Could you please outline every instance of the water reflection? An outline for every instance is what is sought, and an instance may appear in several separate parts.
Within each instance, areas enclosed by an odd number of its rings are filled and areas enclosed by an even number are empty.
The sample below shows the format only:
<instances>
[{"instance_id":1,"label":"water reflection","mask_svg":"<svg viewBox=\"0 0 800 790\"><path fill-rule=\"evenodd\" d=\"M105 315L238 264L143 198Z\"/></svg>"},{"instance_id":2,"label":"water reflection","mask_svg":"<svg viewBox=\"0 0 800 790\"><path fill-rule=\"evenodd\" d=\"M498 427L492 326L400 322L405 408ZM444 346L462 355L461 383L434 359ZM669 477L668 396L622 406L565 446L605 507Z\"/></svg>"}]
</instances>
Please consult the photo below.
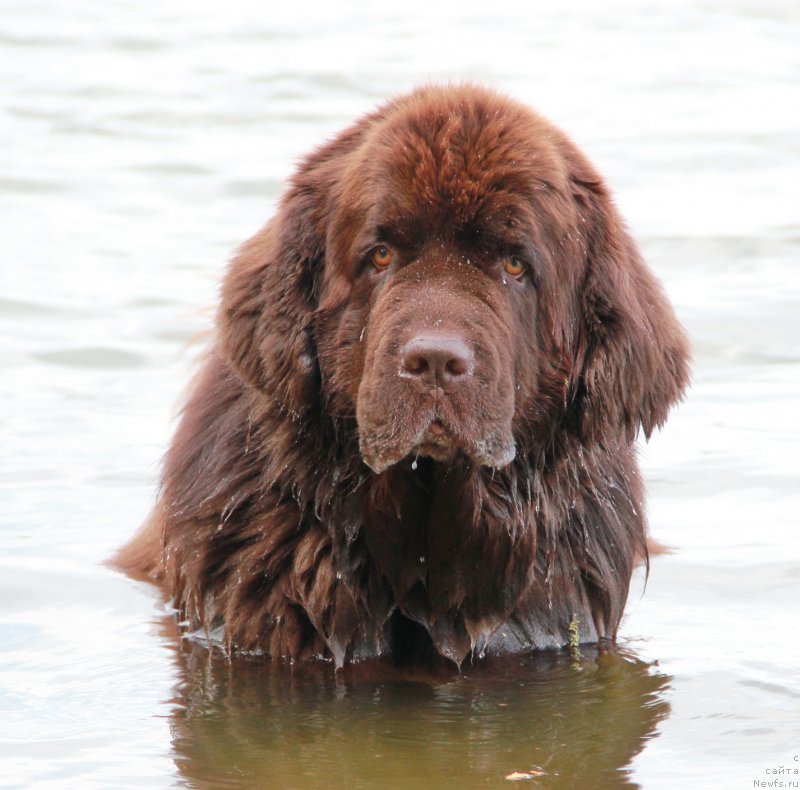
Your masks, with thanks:
<instances>
[{"instance_id":1,"label":"water reflection","mask_svg":"<svg viewBox=\"0 0 800 790\"><path fill-rule=\"evenodd\" d=\"M670 711L664 695L671 678L627 653L585 650L579 659L560 653L490 660L459 675L413 673L381 665L357 666L335 674L331 666L276 666L240 657L229 661L185 640L176 650L181 680L176 688L171 725L175 763L187 786L196 788L433 787L515 786L504 779L513 772L544 774L521 784L527 786L554 788L635 788L626 768Z\"/></svg>"}]
</instances>

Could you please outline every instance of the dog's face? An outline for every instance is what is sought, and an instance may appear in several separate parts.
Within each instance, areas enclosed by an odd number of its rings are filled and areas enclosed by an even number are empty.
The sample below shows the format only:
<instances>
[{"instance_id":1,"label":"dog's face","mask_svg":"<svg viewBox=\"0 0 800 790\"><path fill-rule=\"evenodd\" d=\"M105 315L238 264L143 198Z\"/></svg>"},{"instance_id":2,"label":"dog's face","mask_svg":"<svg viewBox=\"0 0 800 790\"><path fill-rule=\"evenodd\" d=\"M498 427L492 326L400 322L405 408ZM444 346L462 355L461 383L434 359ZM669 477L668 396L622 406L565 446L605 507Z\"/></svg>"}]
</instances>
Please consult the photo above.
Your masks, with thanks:
<instances>
[{"instance_id":1,"label":"dog's face","mask_svg":"<svg viewBox=\"0 0 800 790\"><path fill-rule=\"evenodd\" d=\"M411 213L386 212L383 220L359 236L351 261L350 295L334 321L321 320L319 338L323 379L355 405L362 456L371 469L379 472L412 453L447 461L459 450L478 464L500 467L512 461L515 451L512 424L515 405L515 385L535 386L530 349L535 342L536 293L528 255L504 223L475 222L460 228L447 213L431 228L429 207L427 223L422 207Z\"/></svg>"},{"instance_id":2,"label":"dog's face","mask_svg":"<svg viewBox=\"0 0 800 790\"><path fill-rule=\"evenodd\" d=\"M342 195L328 232L327 258L316 331L323 379L329 399L345 411L355 408L362 457L378 473L408 456L426 456L446 462L460 452L479 466L503 467L515 457L514 420L550 393L540 393L540 366L548 360L552 338L542 338L538 328L540 291L557 287L569 294L573 275L569 272L560 284L552 281L547 244L564 243L567 232L562 211L554 228L550 211L537 210L553 183L565 189L567 173L557 149L546 141L537 145L531 117L509 113L496 118L445 108L432 116L399 113L376 129L360 154L358 189Z\"/></svg>"},{"instance_id":3,"label":"dog's face","mask_svg":"<svg viewBox=\"0 0 800 790\"><path fill-rule=\"evenodd\" d=\"M450 460L460 450L479 465L502 467L514 458L515 448L512 426L516 361L513 300L502 289L525 291L526 284L504 274L502 258L482 257L449 239L407 253L410 260L403 266L400 249L380 246L372 256L392 256L395 271L369 275L372 280L382 279L370 295L371 308L365 317L364 352L354 358L358 366L353 377L359 381L356 401L361 453L366 463L378 473L409 454L428 456L440 461ZM520 259L509 256L506 268L525 266Z\"/></svg>"},{"instance_id":4,"label":"dog's face","mask_svg":"<svg viewBox=\"0 0 800 790\"><path fill-rule=\"evenodd\" d=\"M360 121L303 164L275 222L245 247L225 283L221 321L227 357L246 380L271 392L286 411L299 416L321 392L321 410L334 416L357 419L361 457L377 473L408 457L425 456L444 462L461 455L477 465L498 468L570 431L582 441L630 441L641 424L647 433L662 420L686 382L686 341L656 281L643 265L596 173L563 133L525 108L486 90L424 89Z\"/></svg>"}]
</instances>

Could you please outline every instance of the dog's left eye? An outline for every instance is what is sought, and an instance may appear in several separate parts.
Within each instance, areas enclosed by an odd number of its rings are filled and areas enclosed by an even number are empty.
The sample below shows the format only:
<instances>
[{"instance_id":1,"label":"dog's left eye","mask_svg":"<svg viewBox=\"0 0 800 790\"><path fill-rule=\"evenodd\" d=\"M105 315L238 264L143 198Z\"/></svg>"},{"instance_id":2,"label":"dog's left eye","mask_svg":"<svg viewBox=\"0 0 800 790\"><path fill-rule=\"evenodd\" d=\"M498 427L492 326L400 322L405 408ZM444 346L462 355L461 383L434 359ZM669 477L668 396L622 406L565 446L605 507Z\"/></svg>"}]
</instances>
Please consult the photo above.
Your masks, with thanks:
<instances>
[{"instance_id":1,"label":"dog's left eye","mask_svg":"<svg viewBox=\"0 0 800 790\"><path fill-rule=\"evenodd\" d=\"M373 250L371 254L372 263L380 270L388 268L394 260L394 251L388 245L380 245Z\"/></svg>"},{"instance_id":2,"label":"dog's left eye","mask_svg":"<svg viewBox=\"0 0 800 790\"><path fill-rule=\"evenodd\" d=\"M509 256L503 259L503 266L506 273L511 276L518 279L524 275L526 271L526 266L524 261L520 258L516 256Z\"/></svg>"}]
</instances>

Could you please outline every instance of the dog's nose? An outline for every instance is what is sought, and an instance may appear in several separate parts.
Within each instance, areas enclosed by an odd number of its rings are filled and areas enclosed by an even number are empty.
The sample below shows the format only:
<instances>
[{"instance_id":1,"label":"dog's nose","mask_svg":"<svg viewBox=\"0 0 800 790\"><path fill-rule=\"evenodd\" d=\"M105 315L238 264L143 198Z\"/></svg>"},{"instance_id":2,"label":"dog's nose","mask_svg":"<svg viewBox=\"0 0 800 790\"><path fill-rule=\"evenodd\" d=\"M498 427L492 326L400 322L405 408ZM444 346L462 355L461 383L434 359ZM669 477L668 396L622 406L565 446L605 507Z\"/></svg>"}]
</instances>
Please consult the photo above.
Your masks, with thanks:
<instances>
[{"instance_id":1,"label":"dog's nose","mask_svg":"<svg viewBox=\"0 0 800 790\"><path fill-rule=\"evenodd\" d=\"M472 375L474 368L474 356L472 350L462 338L449 335L429 335L413 337L401 350L401 364L399 373L401 377L413 379L426 387L441 387L445 389L459 384Z\"/></svg>"}]
</instances>

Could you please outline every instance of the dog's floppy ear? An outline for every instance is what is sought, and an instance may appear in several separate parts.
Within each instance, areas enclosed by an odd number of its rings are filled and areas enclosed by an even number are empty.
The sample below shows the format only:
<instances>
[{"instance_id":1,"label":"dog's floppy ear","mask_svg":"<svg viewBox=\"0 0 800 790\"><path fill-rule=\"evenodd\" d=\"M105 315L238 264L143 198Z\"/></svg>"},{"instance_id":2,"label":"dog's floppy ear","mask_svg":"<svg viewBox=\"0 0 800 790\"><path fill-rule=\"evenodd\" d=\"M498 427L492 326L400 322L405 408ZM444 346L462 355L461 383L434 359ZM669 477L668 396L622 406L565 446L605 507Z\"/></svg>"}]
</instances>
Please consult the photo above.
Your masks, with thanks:
<instances>
[{"instance_id":1,"label":"dog's floppy ear","mask_svg":"<svg viewBox=\"0 0 800 790\"><path fill-rule=\"evenodd\" d=\"M325 255L325 240L332 198L348 153L353 150L361 139L366 124L362 121L319 149L301 164L280 204L276 216L257 234L242 246L232 261L223 283L220 308L217 317L221 352L231 367L245 383L268 392L290 413L300 412L312 404L319 391L319 374L314 329L314 317Z\"/></svg>"},{"instance_id":2,"label":"dog's floppy ear","mask_svg":"<svg viewBox=\"0 0 800 790\"><path fill-rule=\"evenodd\" d=\"M665 421L670 407L680 398L688 380L689 347L687 338L657 280L645 265L625 228L602 181L586 166L581 175L574 174L571 181L578 212L579 228L585 259L585 274L577 295L580 317L577 333L573 373L570 388L571 417L584 440L620 437L632 441L641 426L647 437Z\"/></svg>"},{"instance_id":3,"label":"dog's floppy ear","mask_svg":"<svg viewBox=\"0 0 800 790\"><path fill-rule=\"evenodd\" d=\"M313 317L315 284L324 255L322 236L317 227L319 213L318 196L294 186L282 201L277 215L257 234L242 246L232 261L223 283L220 308L217 317L222 355L240 378L251 386L268 391L289 410L302 409L316 377L316 351L313 336Z\"/></svg>"}]
</instances>

